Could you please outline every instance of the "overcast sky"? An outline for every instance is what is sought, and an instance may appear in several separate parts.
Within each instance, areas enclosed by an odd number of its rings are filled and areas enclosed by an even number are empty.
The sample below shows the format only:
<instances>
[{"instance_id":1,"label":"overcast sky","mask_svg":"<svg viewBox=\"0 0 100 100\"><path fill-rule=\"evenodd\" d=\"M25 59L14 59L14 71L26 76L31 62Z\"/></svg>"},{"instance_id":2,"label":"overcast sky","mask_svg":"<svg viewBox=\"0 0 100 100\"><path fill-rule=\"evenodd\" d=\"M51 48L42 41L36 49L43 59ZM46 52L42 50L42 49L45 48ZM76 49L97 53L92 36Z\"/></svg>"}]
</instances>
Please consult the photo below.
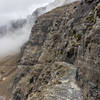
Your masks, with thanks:
<instances>
[{"instance_id":1,"label":"overcast sky","mask_svg":"<svg viewBox=\"0 0 100 100\"><path fill-rule=\"evenodd\" d=\"M29 14L31 14L35 8L37 8L41 6L43 6L55 0L0 0L0 24L6 24L4 23L8 21L8 20L20 18L25 17Z\"/></svg>"}]
</instances>

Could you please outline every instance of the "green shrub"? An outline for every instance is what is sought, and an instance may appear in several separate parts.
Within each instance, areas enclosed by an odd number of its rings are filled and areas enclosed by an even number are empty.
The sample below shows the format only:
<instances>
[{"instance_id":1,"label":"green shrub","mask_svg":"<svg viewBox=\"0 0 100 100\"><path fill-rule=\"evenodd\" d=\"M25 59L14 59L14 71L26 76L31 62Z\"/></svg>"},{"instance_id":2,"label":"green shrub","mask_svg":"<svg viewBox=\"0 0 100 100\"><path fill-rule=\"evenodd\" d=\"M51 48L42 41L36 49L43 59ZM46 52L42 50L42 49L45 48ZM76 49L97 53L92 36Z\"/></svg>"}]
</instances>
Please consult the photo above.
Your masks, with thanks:
<instances>
[{"instance_id":1,"label":"green shrub","mask_svg":"<svg viewBox=\"0 0 100 100\"><path fill-rule=\"evenodd\" d=\"M87 19L90 23L94 23L95 22L94 15L92 15L87 18Z\"/></svg>"},{"instance_id":2,"label":"green shrub","mask_svg":"<svg viewBox=\"0 0 100 100\"><path fill-rule=\"evenodd\" d=\"M77 33L75 37L77 41L80 41L82 36L83 35L79 33L78 35Z\"/></svg>"}]
</instances>

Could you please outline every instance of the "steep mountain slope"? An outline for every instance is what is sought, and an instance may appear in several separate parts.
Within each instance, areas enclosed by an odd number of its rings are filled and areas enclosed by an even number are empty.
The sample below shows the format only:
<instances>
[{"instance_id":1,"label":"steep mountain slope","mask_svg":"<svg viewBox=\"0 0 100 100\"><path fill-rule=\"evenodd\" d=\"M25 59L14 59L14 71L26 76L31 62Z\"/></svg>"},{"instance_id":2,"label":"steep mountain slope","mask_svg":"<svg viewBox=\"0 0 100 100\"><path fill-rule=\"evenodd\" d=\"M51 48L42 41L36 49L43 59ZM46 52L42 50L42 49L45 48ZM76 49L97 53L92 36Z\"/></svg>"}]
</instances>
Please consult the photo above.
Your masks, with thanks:
<instances>
[{"instance_id":1,"label":"steep mountain slope","mask_svg":"<svg viewBox=\"0 0 100 100\"><path fill-rule=\"evenodd\" d=\"M100 32L100 1L98 0L85 0L81 2L74 2L74 3L57 8L52 11L45 14L41 16L36 20L35 24L32 29L30 38L28 42L26 43L22 49L22 56L19 63L18 67L22 70L15 78L13 85L14 90L12 100L67 100L65 99L72 100L83 100L82 94L81 91L75 82L75 77L77 81L77 82L82 89L84 97L85 100L100 100L100 77L99 79L100 71Z\"/></svg>"},{"instance_id":2,"label":"steep mountain slope","mask_svg":"<svg viewBox=\"0 0 100 100\"><path fill-rule=\"evenodd\" d=\"M13 100L59 100L57 99L64 100L68 99L73 100L83 100L82 94L80 89L79 88L75 83L75 78L76 68L70 64L67 64L72 60L73 63L75 58L76 57L71 58L70 49L71 49L73 56L73 51L74 47L73 42L77 43L76 38L72 40L72 37L69 38L68 30L66 30L68 24L70 29L70 22L74 17L75 9L80 2L75 2L75 3L58 8L54 10L39 17L36 22L32 30L31 34L30 39L27 44L23 47L22 52L22 56L18 67L23 70L17 75L13 84L14 91L13 96ZM66 22L70 19L69 23Z\"/></svg>"},{"instance_id":3,"label":"steep mountain slope","mask_svg":"<svg viewBox=\"0 0 100 100\"><path fill-rule=\"evenodd\" d=\"M34 23L37 18L37 17L46 12L50 11L50 10L67 3L71 3L70 2L69 0L56 0L58 1L54 0L56 1L50 4L45 7L39 8L35 10L37 11L34 11L32 15L27 17L26 19L21 19L14 21L12 21L8 24L4 26L1 26L0 29L0 96L1 96L5 96L3 97L8 99L7 100L9 99L7 98L10 98L12 92L12 88L11 85L14 77L16 73L20 72L20 74L22 70L22 72L24 72L23 69L20 71L20 69L18 69L17 64L19 58L20 58L19 54L15 54L16 52L13 53L13 49L15 51L19 50L18 51L17 53L19 53L20 47L22 47L23 44L28 40L30 33L31 28L34 24ZM75 77L73 75L72 80L73 82L73 78L75 81ZM13 84L15 85L18 83ZM20 80L20 78L17 79ZM64 2L67 1L66 3ZM21 74L22 75L23 77L23 74ZM21 77L20 75L18 76ZM1 100L1 97L0 98L0 100ZM7 85L7 89L6 87ZM3 57L5 58L2 58ZM74 72L74 69L73 70Z\"/></svg>"},{"instance_id":4,"label":"steep mountain slope","mask_svg":"<svg viewBox=\"0 0 100 100\"><path fill-rule=\"evenodd\" d=\"M16 57L12 57L10 60L9 58L6 64L10 62L14 63L14 65L18 67L17 72L14 79L12 80L11 78L11 83L10 85L13 90L12 96L12 100L100 100L100 77L99 79L100 73L100 0L84 0L80 2L76 2L59 7L45 14L41 13L42 15L39 14L41 11L37 9L35 13L37 19L36 21L32 19L34 17L30 17L29 19L31 18L31 25L35 23L32 28L31 33L29 40L23 47L21 51L20 59L17 66L16 59ZM42 11L44 11L47 9L44 7Z\"/></svg>"}]
</instances>

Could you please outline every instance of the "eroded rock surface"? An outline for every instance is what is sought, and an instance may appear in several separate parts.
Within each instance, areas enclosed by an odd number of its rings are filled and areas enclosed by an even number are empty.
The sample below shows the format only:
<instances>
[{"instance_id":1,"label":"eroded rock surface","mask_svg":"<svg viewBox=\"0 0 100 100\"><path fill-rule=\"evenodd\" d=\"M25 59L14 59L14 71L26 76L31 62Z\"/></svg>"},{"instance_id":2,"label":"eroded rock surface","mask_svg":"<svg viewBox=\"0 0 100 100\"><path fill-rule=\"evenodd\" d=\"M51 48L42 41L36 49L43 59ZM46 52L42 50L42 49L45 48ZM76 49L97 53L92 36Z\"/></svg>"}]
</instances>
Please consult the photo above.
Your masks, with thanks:
<instances>
[{"instance_id":1,"label":"eroded rock surface","mask_svg":"<svg viewBox=\"0 0 100 100\"><path fill-rule=\"evenodd\" d=\"M35 24L32 29L30 38L29 40L22 49L22 56L19 62L18 66L21 70L15 78L13 86L14 88L12 100L83 100L83 94L85 100L100 100L100 91L99 93L100 85L100 77L99 79L100 71L100 18L99 13L100 5L99 0L84 0L80 2L79 1L62 7L57 8L52 11L45 14L44 14L38 18ZM76 78L78 85L76 83L75 78ZM77 86L80 85L81 89Z\"/></svg>"}]
</instances>

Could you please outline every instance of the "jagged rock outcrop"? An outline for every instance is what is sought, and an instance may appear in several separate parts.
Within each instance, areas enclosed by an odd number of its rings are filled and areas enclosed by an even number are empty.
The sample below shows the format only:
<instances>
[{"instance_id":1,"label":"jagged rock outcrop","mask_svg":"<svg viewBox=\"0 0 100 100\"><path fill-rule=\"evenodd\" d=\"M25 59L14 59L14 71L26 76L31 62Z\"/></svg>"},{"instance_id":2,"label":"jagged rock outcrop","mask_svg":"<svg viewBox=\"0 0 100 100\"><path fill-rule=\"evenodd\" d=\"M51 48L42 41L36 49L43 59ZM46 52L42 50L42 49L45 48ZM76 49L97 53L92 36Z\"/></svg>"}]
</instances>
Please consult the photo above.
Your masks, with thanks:
<instances>
[{"instance_id":1,"label":"jagged rock outcrop","mask_svg":"<svg viewBox=\"0 0 100 100\"><path fill-rule=\"evenodd\" d=\"M57 8L52 11L42 15L36 20L35 24L32 29L30 38L29 40L22 49L22 56L19 62L19 66L18 67L22 70L15 78L13 86L14 88L12 100L67 100L65 99L72 100L83 100L82 93L80 89L76 84L75 77L76 79L78 84L82 89L84 97L85 100L100 100L100 77L99 79L100 71L100 32L99 34L100 28L100 1L98 0L86 0L79 2L80 1L61 7Z\"/></svg>"},{"instance_id":2,"label":"jagged rock outcrop","mask_svg":"<svg viewBox=\"0 0 100 100\"><path fill-rule=\"evenodd\" d=\"M77 63L79 67L77 74L77 78L76 78L79 84L83 89L83 92L85 96L88 100L100 100L100 77L99 79L100 71L100 19L99 14L100 8L99 10L100 5L99 0L91 0L87 6L90 6L90 10L86 12L89 14L86 16L84 16L83 20L88 21L86 28L84 32L84 34L82 38L83 42L81 42L81 44L78 49L78 54Z\"/></svg>"},{"instance_id":3,"label":"jagged rock outcrop","mask_svg":"<svg viewBox=\"0 0 100 100\"><path fill-rule=\"evenodd\" d=\"M67 32L66 28L67 24L70 25L67 22L69 18L73 18L75 16L69 16L74 13L75 10L73 8L79 4L77 1L76 3L59 8L56 9L51 12L45 14L41 16L37 19L36 23L32 29L32 33L30 37L30 39L27 44L23 47L22 51L23 53L21 59L19 63L19 68L25 70L21 72L21 74L22 75L18 75L15 79L13 86L15 89L13 95L13 100L56 100L60 99L63 100L70 99L77 100L81 100L83 99L81 91L77 85L75 83L75 76L76 68L74 68L71 64L67 64L67 62L73 63L75 60L75 56L73 56L73 53L74 47L73 47L71 42L69 46L70 47L71 45L72 48L67 49L68 43L68 37L66 33ZM27 68L30 69L27 73ZM23 72L24 74L23 76L22 74ZM70 60L69 58L70 56ZM17 78L17 82L16 80Z\"/></svg>"}]
</instances>

